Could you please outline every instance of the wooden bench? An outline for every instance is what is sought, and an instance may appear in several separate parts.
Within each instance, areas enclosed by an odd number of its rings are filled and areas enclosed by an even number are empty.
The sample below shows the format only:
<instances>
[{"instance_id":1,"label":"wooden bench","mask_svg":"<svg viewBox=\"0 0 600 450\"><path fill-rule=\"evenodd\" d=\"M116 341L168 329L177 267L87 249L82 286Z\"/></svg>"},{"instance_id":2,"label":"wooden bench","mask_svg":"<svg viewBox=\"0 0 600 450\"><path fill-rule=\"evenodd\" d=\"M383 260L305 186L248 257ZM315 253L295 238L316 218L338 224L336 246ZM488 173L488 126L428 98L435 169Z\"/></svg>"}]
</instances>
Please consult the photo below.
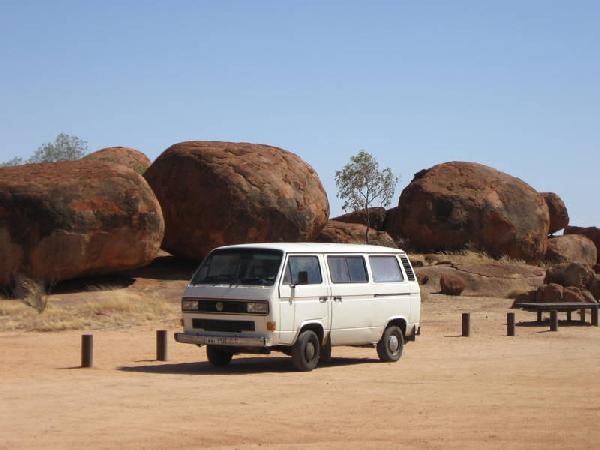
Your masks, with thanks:
<instances>
[{"instance_id":1,"label":"wooden bench","mask_svg":"<svg viewBox=\"0 0 600 450\"><path fill-rule=\"evenodd\" d=\"M522 303L515 306L525 311L537 313L537 321L542 322L542 313L555 311L558 312L567 312L567 321L571 321L571 315L573 311L579 310L581 315L581 322L585 323L585 311L589 309L591 312L591 326L598 326L598 309L600 308L600 304L596 303Z\"/></svg>"}]
</instances>

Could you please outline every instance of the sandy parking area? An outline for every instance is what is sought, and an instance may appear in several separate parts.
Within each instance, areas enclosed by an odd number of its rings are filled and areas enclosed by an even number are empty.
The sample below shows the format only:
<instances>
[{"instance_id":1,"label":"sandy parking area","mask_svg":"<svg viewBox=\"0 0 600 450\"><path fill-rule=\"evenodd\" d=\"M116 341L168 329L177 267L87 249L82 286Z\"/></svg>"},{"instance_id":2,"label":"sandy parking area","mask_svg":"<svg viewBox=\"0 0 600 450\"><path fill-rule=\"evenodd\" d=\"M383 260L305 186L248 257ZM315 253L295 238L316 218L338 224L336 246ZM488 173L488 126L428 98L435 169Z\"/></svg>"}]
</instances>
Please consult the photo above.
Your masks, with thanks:
<instances>
[{"instance_id":1,"label":"sandy parking area","mask_svg":"<svg viewBox=\"0 0 600 450\"><path fill-rule=\"evenodd\" d=\"M170 362L154 362L154 327L95 331L95 369L79 369L79 332L0 334L0 448L135 448L202 447L251 448L256 447L413 448L494 448L517 447L540 448L598 448L600 440L600 328L563 326L558 333L547 332L545 327L519 326L516 338L505 337L505 313L510 300L451 298L432 295L423 306L423 337L406 347L403 359L397 364L380 364L373 349L334 348L334 362L311 373L294 373L287 357L277 354L267 357L237 357L229 368L215 371L206 361L204 350L170 341ZM459 338L461 310L472 311L473 337ZM534 315L518 312L518 320L531 320Z\"/></svg>"}]
</instances>

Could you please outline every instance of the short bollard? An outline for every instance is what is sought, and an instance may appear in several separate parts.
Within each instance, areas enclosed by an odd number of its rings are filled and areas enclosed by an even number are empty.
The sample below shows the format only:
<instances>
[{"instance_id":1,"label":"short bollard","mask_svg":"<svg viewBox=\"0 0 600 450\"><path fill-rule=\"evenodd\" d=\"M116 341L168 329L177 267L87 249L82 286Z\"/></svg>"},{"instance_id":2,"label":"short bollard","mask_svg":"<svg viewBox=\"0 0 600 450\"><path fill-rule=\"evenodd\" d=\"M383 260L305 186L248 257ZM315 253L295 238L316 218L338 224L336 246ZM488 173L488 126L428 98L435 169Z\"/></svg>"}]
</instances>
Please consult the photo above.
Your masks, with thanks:
<instances>
[{"instance_id":1,"label":"short bollard","mask_svg":"<svg viewBox=\"0 0 600 450\"><path fill-rule=\"evenodd\" d=\"M598 327L599 323L598 322L598 308L592 308L591 311L591 325L597 327Z\"/></svg>"},{"instance_id":2,"label":"short bollard","mask_svg":"<svg viewBox=\"0 0 600 450\"><path fill-rule=\"evenodd\" d=\"M91 368L93 365L93 335L89 334L81 335L81 368Z\"/></svg>"},{"instance_id":3,"label":"short bollard","mask_svg":"<svg viewBox=\"0 0 600 450\"><path fill-rule=\"evenodd\" d=\"M156 360L161 361L167 361L167 330L156 330Z\"/></svg>"},{"instance_id":4,"label":"short bollard","mask_svg":"<svg viewBox=\"0 0 600 450\"><path fill-rule=\"evenodd\" d=\"M558 319L558 314L556 310L552 310L550 313L550 331L558 331L559 326Z\"/></svg>"},{"instance_id":5,"label":"short bollard","mask_svg":"<svg viewBox=\"0 0 600 450\"><path fill-rule=\"evenodd\" d=\"M466 337L470 336L470 313L462 313L462 336Z\"/></svg>"},{"instance_id":6,"label":"short bollard","mask_svg":"<svg viewBox=\"0 0 600 450\"><path fill-rule=\"evenodd\" d=\"M513 312L508 312L507 315L507 336L515 336L515 313Z\"/></svg>"}]
</instances>

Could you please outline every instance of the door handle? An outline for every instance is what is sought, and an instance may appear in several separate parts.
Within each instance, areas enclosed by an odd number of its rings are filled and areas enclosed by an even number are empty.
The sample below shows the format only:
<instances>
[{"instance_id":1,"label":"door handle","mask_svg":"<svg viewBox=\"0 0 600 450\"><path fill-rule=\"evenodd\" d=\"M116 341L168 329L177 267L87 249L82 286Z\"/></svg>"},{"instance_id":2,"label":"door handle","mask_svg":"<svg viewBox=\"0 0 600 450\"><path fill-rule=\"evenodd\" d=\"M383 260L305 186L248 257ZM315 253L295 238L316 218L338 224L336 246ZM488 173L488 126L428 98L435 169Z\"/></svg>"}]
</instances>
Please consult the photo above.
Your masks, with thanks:
<instances>
[{"instance_id":1,"label":"door handle","mask_svg":"<svg viewBox=\"0 0 600 450\"><path fill-rule=\"evenodd\" d=\"M319 298L319 302L324 303L326 302L328 297L326 296L322 296L320 297Z\"/></svg>"},{"instance_id":2,"label":"door handle","mask_svg":"<svg viewBox=\"0 0 600 450\"><path fill-rule=\"evenodd\" d=\"M340 302L342 301L342 297L340 296L334 296L333 299L335 301L340 301Z\"/></svg>"}]
</instances>

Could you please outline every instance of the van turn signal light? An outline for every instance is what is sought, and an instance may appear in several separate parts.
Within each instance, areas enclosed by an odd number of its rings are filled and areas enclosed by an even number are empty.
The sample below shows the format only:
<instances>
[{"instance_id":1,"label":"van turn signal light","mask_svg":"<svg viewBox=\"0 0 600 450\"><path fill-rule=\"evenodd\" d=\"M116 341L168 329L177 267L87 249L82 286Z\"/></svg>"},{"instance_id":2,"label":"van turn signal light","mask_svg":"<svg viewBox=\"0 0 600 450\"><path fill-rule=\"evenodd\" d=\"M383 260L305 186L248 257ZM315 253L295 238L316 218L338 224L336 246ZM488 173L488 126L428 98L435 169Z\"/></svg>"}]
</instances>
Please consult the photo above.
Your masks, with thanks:
<instances>
[{"instance_id":1,"label":"van turn signal light","mask_svg":"<svg viewBox=\"0 0 600 450\"><path fill-rule=\"evenodd\" d=\"M267 330L270 331L275 331L276 329L276 322L272 321L268 321L267 324Z\"/></svg>"}]
</instances>

